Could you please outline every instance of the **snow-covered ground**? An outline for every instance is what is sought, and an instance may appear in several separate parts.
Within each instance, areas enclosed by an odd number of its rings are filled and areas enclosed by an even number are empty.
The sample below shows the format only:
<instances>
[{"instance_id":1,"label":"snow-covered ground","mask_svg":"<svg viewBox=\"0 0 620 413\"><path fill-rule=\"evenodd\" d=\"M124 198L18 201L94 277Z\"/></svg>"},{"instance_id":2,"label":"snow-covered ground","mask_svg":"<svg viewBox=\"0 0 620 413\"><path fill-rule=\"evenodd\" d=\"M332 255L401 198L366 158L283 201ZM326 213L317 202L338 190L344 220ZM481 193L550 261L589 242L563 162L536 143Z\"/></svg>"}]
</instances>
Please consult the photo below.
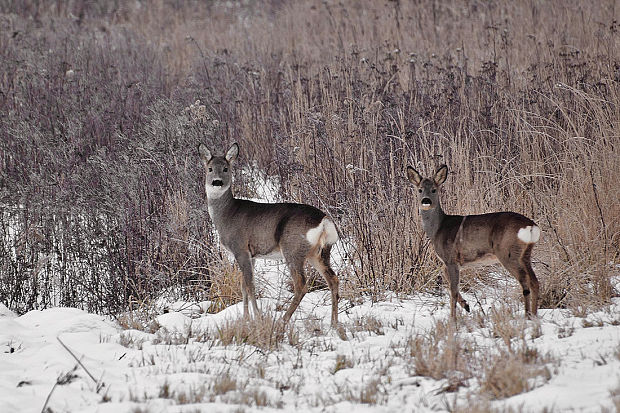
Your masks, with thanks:
<instances>
[{"instance_id":1,"label":"snow-covered ground","mask_svg":"<svg viewBox=\"0 0 620 413\"><path fill-rule=\"evenodd\" d=\"M294 333L287 332L278 349L260 348L248 343L221 344L222 330L240 315L240 305L234 305L217 314L204 313L208 303L171 303L171 311L155 317L162 328L153 333L123 329L112 320L72 308L56 308L30 312L18 317L0 305L0 412L40 412L45 405L49 412L244 412L261 411L364 412L439 411L454 410L455 405L467 412L471 403L479 403L482 371L472 370L455 389L449 389L449 381L416 375L415 358L423 356L412 351L412 340L429 337L449 314L446 296L421 295L406 297L391 295L377 303L361 298L355 303L342 299L340 316L347 335L344 341L329 325L329 293L320 291L307 294L295 316ZM524 332L508 339L517 347L521 341L542 356L540 365L546 373L529 381L530 391L485 404L500 411L512 406L517 411L614 411L620 389L620 300L606 309L583 318L572 317L567 310L540 310L540 323L522 321L521 313L503 318L497 316L501 311L517 307L499 293L478 293L467 298L477 307L472 314L462 314L456 339L466 343L471 354L502 348L507 330ZM274 310L291 295L282 289L283 271L266 271L256 283L265 286L259 304L265 310ZM493 318L491 306L501 310Z\"/></svg>"}]
</instances>

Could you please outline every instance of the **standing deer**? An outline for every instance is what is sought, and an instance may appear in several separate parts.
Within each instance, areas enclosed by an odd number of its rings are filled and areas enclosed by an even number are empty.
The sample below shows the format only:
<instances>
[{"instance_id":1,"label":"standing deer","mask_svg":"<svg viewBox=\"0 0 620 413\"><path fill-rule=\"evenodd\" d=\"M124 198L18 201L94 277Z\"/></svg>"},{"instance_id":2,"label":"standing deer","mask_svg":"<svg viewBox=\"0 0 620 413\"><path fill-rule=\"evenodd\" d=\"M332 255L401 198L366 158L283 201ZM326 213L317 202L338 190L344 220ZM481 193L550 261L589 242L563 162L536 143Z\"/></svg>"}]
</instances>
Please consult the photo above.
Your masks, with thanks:
<instances>
[{"instance_id":1,"label":"standing deer","mask_svg":"<svg viewBox=\"0 0 620 413\"><path fill-rule=\"evenodd\" d=\"M199 144L199 152L206 171L205 189L207 194L209 215L219 234L222 245L233 254L242 272L242 289L244 317L249 317L248 301L251 302L255 315L260 315L255 296L253 262L255 258L272 259L284 258L293 278L294 294L291 304L283 317L284 324L288 322L307 291L304 265L307 260L325 279L331 292L332 305L331 324L335 328L338 323L339 280L330 266L330 254L332 246L339 238L334 224L322 211L309 205L290 203L260 203L235 198L231 190L232 178L232 165L239 152L239 147L235 142L223 156L213 155L204 144Z\"/></svg>"},{"instance_id":2,"label":"standing deer","mask_svg":"<svg viewBox=\"0 0 620 413\"><path fill-rule=\"evenodd\" d=\"M540 238L540 228L530 219L520 214L512 212L500 212L477 215L451 215L445 214L440 204L439 195L440 186L446 181L448 169L446 165L441 165L432 179L424 178L412 167L407 167L408 178L418 189L419 207L424 231L431 241L436 253L445 265L445 272L450 285L451 301L451 318L456 321L456 301L469 313L469 307L458 291L460 268L479 263L494 263L499 261L522 285L526 316L531 317L537 313L539 284L531 265L531 254L533 246Z\"/></svg>"}]
</instances>

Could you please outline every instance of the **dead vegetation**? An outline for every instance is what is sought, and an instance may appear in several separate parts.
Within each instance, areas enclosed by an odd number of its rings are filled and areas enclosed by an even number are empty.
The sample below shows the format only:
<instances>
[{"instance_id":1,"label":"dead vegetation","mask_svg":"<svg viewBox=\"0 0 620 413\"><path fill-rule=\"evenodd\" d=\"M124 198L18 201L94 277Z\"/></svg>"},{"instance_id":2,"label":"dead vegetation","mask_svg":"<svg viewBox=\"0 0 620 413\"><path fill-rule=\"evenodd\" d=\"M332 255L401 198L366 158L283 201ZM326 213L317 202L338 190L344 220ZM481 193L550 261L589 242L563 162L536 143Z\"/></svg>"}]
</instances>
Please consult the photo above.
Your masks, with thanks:
<instances>
[{"instance_id":1,"label":"dead vegetation","mask_svg":"<svg viewBox=\"0 0 620 413\"><path fill-rule=\"evenodd\" d=\"M217 327L215 335L222 345L238 344L248 344L264 350L273 350L279 348L282 342L286 342L290 344L295 344L298 339L299 335L296 331L295 327L292 323L285 326L277 315L271 314L263 314L262 316L249 319L240 318L235 320L227 321ZM288 342L284 341L288 336Z\"/></svg>"},{"instance_id":2,"label":"dead vegetation","mask_svg":"<svg viewBox=\"0 0 620 413\"><path fill-rule=\"evenodd\" d=\"M464 386L487 400L503 399L526 392L542 385L551 378L551 368L557 360L547 354L540 354L528 341L539 337L535 326L530 327L508 307L494 309L493 316L487 319L489 334L485 336L485 330L462 326L458 330L452 323L439 319L426 333L411 337L407 344L412 360L413 374L446 381L442 391L453 392Z\"/></svg>"},{"instance_id":3,"label":"dead vegetation","mask_svg":"<svg viewBox=\"0 0 620 413\"><path fill-rule=\"evenodd\" d=\"M412 337L407 344L410 354L413 359L413 374L430 377L439 380L446 379L448 383L447 390L454 391L464 384L472 375L470 363L470 358L473 351L473 342L458 334L454 324L449 321L438 320L433 327L425 334Z\"/></svg>"},{"instance_id":4,"label":"dead vegetation","mask_svg":"<svg viewBox=\"0 0 620 413\"><path fill-rule=\"evenodd\" d=\"M353 247L342 287L344 297L353 291L379 298L388 290L404 292L434 288L440 266L423 235L403 171L406 164L447 163L456 174L449 177L444 202L447 211L467 214L508 209L533 217L545 234L534 252L534 266L541 279L541 307L598 307L615 294L609 282L612 263L617 261L620 241L619 190L614 178L620 170L617 142L619 94L617 24L619 11L611 5L578 0L540 4L507 1L479 3L329 2L306 2L183 3L155 2L144 8L133 2L11 2L0 5L0 30L6 35L0 45L0 119L0 198L3 208L0 218L0 299L17 312L54 305L75 306L98 312L119 313L132 301L144 302L161 293L214 301L214 311L239 299L237 276L216 246L207 214L195 146L202 140L217 148L235 140L243 147L241 162L279 179L282 198L313 204L329 212ZM236 179L238 194L253 194L247 174Z\"/></svg>"}]
</instances>

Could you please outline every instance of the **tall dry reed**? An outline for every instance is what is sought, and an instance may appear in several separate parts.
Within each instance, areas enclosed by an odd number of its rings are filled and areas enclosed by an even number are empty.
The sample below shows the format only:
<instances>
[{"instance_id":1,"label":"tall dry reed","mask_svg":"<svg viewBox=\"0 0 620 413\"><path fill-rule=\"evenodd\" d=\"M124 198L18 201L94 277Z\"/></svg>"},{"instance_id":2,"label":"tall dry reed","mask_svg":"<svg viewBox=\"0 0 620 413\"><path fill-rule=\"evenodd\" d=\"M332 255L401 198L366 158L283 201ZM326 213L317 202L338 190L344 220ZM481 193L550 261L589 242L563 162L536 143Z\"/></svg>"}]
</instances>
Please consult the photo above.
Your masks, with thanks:
<instances>
[{"instance_id":1,"label":"tall dry reed","mask_svg":"<svg viewBox=\"0 0 620 413\"><path fill-rule=\"evenodd\" d=\"M146 299L167 288L211 279L211 270L221 270L219 253L211 236L200 183L202 175L194 146L201 140L220 147L236 139L242 146L242 163L252 163L281 180L283 198L314 204L331 213L351 246L352 265L342 287L380 297L386 289L407 292L433 287L441 269L421 230L412 191L402 172L408 163L427 173L444 162L452 170L442 198L449 212L472 213L509 209L529 215L543 228L544 236L534 252L535 268L542 281L542 306L582 307L605 302L613 293L610 282L620 247L619 136L620 57L616 2L459 2L348 1L179 3L160 0L147 3L76 2L11 2L0 5L1 119L0 174L4 246L0 256L0 300L21 311L60 302L115 312L133 298ZM199 118L183 110L198 98L206 108ZM106 276L102 284L92 272L98 265ZM69 281L70 287L55 288L57 276ZM238 176L239 193L245 192L245 177Z\"/></svg>"}]
</instances>

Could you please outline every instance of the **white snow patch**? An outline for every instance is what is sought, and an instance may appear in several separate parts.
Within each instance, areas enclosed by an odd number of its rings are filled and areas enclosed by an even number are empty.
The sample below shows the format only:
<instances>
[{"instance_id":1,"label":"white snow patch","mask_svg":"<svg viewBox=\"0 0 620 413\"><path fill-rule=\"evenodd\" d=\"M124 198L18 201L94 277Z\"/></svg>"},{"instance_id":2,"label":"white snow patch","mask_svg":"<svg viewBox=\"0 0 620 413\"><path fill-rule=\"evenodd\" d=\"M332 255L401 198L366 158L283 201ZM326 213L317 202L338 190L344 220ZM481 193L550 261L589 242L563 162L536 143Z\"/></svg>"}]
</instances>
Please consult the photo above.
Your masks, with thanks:
<instances>
[{"instance_id":1,"label":"white snow patch","mask_svg":"<svg viewBox=\"0 0 620 413\"><path fill-rule=\"evenodd\" d=\"M14 313L1 303L0 304L0 317L8 317L12 318L16 317L16 314Z\"/></svg>"},{"instance_id":2,"label":"white snow patch","mask_svg":"<svg viewBox=\"0 0 620 413\"><path fill-rule=\"evenodd\" d=\"M250 198L250 200L257 202L266 202L271 203L282 202L281 193L281 185L278 177L267 175L263 170L259 168L255 161L252 165L246 165L241 170L241 175L243 175L250 190L255 194L255 198Z\"/></svg>"},{"instance_id":3,"label":"white snow patch","mask_svg":"<svg viewBox=\"0 0 620 413\"><path fill-rule=\"evenodd\" d=\"M122 413L140 410L164 412L201 411L229 412L241 408L248 412L298 411L348 413L352 410L374 412L409 411L413 405L420 412L443 411L455 402L465 409L468 393L476 389L474 383L453 393L441 393L447 381L416 376L407 344L411 337L428 334L437 320L449 317L448 297L420 294L406 298L388 294L381 303L363 299L355 304L344 300L340 303L340 320L347 328L348 340L344 341L330 328L330 299L328 291L307 293L293 319L299 335L300 346L290 345L286 339L280 350L260 351L248 344L222 346L216 338L207 341L183 340L188 331L206 332L215 338L221 325L242 316L242 304L238 303L216 314L204 313L207 303L174 302L166 306L169 312L155 317L165 330L179 339L179 344L162 341L160 334L121 329L111 320L72 308L54 308L16 316L0 306L0 381L0 411L40 412L51 392L48 406L52 411L67 412L77 411ZM527 339L528 345L542 354L550 353L556 361L548 365L552 379L528 392L491 403L493 408L538 411L543 409L585 411L614 410L611 392L620 382L620 361L617 356L620 342L620 299L616 298L609 308L587 316L597 327L584 328L583 319L571 316L567 310L539 310L542 335ZM263 288L259 304L263 311L282 315L291 294L282 284L289 274L264 267L262 277L271 284ZM239 382L239 388L235 392L205 397L191 405L178 405L175 398L162 398L162 387L168 386L170 394L190 393L205 386L206 392L224 371ZM506 291L477 289L476 297L465 295L475 311L484 311L488 316L490 307L506 304ZM238 404L241 392L262 392L269 407ZM363 319L378 319L382 325L380 333L352 330L351 326ZM377 405L362 403L357 395L377 382ZM472 324L474 330L462 329L459 336L481 340L486 328ZM75 360L56 339L64 342L98 382L93 381L83 369ZM351 365L335 371L338 356L351 360ZM67 383L55 386L57 379L69 372L73 376ZM510 284L506 288L514 289L514 301L519 294L517 286ZM483 348L495 339L486 337L479 348ZM558 334L562 328L570 330L571 334ZM121 346L130 339L139 344ZM462 318L473 317L462 312Z\"/></svg>"}]
</instances>

